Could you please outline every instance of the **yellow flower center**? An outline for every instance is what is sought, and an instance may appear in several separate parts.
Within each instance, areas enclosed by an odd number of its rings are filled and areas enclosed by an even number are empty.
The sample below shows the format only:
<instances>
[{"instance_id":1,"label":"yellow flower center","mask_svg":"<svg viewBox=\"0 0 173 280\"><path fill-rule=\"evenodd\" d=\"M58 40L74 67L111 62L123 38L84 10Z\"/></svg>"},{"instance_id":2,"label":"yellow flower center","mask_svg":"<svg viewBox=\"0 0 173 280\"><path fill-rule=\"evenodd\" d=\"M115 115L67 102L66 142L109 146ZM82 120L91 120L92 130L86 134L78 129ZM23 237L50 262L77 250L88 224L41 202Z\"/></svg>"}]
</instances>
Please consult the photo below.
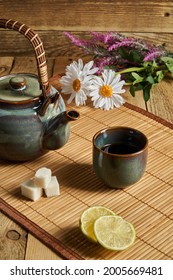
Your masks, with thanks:
<instances>
[{"instance_id":1,"label":"yellow flower center","mask_svg":"<svg viewBox=\"0 0 173 280\"><path fill-rule=\"evenodd\" d=\"M81 83L79 79L75 79L73 82L73 88L77 93L79 91L81 87Z\"/></svg>"},{"instance_id":2,"label":"yellow flower center","mask_svg":"<svg viewBox=\"0 0 173 280\"><path fill-rule=\"evenodd\" d=\"M100 94L104 97L111 97L112 95L112 87L109 85L104 85L102 86L101 86L100 90Z\"/></svg>"}]
</instances>

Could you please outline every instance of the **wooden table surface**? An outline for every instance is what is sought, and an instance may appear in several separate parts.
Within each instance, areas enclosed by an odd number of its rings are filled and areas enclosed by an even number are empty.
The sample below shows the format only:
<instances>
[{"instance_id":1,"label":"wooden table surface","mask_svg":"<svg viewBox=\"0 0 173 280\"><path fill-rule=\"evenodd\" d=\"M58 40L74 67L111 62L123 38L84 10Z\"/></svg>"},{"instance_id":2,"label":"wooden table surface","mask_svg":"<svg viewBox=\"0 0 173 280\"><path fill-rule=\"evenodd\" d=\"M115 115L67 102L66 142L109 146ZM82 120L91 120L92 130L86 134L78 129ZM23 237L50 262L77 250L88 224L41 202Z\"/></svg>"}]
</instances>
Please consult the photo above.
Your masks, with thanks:
<instances>
[{"instance_id":1,"label":"wooden table surface","mask_svg":"<svg viewBox=\"0 0 173 280\"><path fill-rule=\"evenodd\" d=\"M2 213L0 213L0 261L5 259L10 260L35 260L42 260L61 259L61 257L56 254L44 245L38 240ZM173 79L167 78L157 85L153 87L150 100L145 104L141 92L137 93L135 98L132 97L128 91L124 95L126 101L137 106L146 110L172 123L173 123ZM0 57L0 76L6 75L10 73L33 73L37 74L37 69L35 59L34 57ZM64 72L66 66L72 62L72 61L78 59L75 57L58 57L55 59L51 58L47 58L47 62L48 70L49 77L51 77ZM51 84L56 88L56 80L52 80ZM86 56L85 58L86 62L88 59Z\"/></svg>"}]
</instances>

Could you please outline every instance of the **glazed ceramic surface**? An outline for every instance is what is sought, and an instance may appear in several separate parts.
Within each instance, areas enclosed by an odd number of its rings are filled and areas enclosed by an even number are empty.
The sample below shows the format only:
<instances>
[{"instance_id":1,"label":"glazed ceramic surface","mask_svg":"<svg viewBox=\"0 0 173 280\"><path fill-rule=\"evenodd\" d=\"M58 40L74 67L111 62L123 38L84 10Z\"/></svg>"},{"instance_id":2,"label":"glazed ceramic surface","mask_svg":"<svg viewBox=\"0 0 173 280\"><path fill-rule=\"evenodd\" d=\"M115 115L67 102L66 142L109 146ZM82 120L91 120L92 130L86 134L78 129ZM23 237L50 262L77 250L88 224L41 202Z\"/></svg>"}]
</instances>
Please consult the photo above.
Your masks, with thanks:
<instances>
[{"instance_id":1,"label":"glazed ceramic surface","mask_svg":"<svg viewBox=\"0 0 173 280\"><path fill-rule=\"evenodd\" d=\"M103 130L98 132L93 138L93 166L96 174L99 178L103 180L105 184L113 188L124 188L135 183L140 180L145 170L147 162L148 146L148 142L147 138L144 134L137 130L132 128L126 127L115 127ZM114 153L108 152L103 147L110 145L115 145L116 143L121 144L121 151L124 144L124 151ZM127 144L135 147L136 151L125 151Z\"/></svg>"},{"instance_id":2,"label":"glazed ceramic surface","mask_svg":"<svg viewBox=\"0 0 173 280\"><path fill-rule=\"evenodd\" d=\"M79 115L77 111L66 111L64 102L60 94L49 83L45 53L42 42L37 33L36 33L29 27L24 24L12 19L6 19L0 18L0 28L11 29L19 32L27 38L33 47L37 64L38 76L30 74L20 73L5 76L0 78L0 158L15 161L22 161L31 160L41 155L49 150L61 148L68 140L70 132L69 121L78 119Z\"/></svg>"},{"instance_id":3,"label":"glazed ceramic surface","mask_svg":"<svg viewBox=\"0 0 173 280\"><path fill-rule=\"evenodd\" d=\"M77 119L79 115L75 111L66 112L65 104L61 96L55 88L51 87L49 97L52 101L57 95L57 100L47 105L45 105L46 101L41 99L38 80L34 75L29 75L28 78L33 80L32 86L22 90L11 90L11 86L7 86L7 82L10 82L11 76L6 78L6 82L1 83L0 96L0 158L15 161L22 161L31 160L41 155L49 150L61 148L68 140L70 133L69 121ZM17 77L22 78L23 74L18 74ZM40 114L45 106L44 113L45 114Z\"/></svg>"}]
</instances>

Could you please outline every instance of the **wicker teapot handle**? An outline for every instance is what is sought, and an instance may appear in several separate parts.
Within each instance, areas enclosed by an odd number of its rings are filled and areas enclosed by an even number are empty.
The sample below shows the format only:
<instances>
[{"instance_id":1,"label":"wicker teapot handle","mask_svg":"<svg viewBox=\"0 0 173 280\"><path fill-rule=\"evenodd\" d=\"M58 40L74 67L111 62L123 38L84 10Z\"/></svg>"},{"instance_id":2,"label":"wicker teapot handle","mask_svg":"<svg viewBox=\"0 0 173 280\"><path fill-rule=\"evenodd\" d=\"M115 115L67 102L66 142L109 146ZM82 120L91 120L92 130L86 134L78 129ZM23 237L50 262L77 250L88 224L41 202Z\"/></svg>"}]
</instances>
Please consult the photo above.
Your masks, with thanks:
<instances>
[{"instance_id":1,"label":"wicker teapot handle","mask_svg":"<svg viewBox=\"0 0 173 280\"><path fill-rule=\"evenodd\" d=\"M45 53L42 42L38 35L27 26L24 24L20 23L20 22L9 19L0 19L0 28L4 28L11 29L17 31L22 34L29 40L32 45L34 49L37 63L38 73L39 80L41 88L43 92L44 97L46 97L48 94L50 90L49 84L48 81L47 64L46 62Z\"/></svg>"}]
</instances>

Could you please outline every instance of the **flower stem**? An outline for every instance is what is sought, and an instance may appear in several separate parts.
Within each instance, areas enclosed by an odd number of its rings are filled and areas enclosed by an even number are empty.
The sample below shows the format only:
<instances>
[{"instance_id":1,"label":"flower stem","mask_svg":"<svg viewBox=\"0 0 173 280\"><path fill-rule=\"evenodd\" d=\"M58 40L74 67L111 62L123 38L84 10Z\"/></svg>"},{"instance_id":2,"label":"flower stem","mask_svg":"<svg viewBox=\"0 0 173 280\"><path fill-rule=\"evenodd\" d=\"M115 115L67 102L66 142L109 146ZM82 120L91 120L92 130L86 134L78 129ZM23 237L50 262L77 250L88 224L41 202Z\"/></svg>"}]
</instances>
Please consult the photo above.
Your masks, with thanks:
<instances>
[{"instance_id":1,"label":"flower stem","mask_svg":"<svg viewBox=\"0 0 173 280\"><path fill-rule=\"evenodd\" d=\"M140 72L146 69L146 67L130 67L132 68L128 68L118 72L116 72L116 74L120 74L132 72Z\"/></svg>"}]
</instances>

